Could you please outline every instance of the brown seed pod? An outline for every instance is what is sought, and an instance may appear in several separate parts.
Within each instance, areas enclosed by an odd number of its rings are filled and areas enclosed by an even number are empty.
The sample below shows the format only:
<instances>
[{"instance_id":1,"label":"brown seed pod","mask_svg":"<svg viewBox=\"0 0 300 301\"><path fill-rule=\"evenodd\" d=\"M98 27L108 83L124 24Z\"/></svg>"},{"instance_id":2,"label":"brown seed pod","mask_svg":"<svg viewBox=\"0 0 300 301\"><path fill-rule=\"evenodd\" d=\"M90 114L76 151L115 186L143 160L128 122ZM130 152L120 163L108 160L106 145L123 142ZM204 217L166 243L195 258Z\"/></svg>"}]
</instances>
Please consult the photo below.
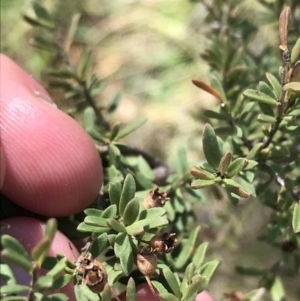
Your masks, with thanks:
<instances>
[{"instance_id":1,"label":"brown seed pod","mask_svg":"<svg viewBox=\"0 0 300 301\"><path fill-rule=\"evenodd\" d=\"M79 274L83 275L82 276L82 284L84 284L93 292L98 294L102 292L107 282L107 273L102 263L92 258L91 253L88 257L84 258L80 258L77 262Z\"/></svg>"},{"instance_id":2,"label":"brown seed pod","mask_svg":"<svg viewBox=\"0 0 300 301\"><path fill-rule=\"evenodd\" d=\"M171 252L174 248L176 243L177 243L177 239L175 237L176 234L174 233L169 233L165 232L165 233L155 235L151 240L150 243L151 249L152 247L153 252L158 252L167 253Z\"/></svg>"},{"instance_id":3,"label":"brown seed pod","mask_svg":"<svg viewBox=\"0 0 300 301\"><path fill-rule=\"evenodd\" d=\"M163 207L167 201L171 200L169 199L171 198L167 197L167 193L165 192L160 193L159 190L158 186L157 188L153 189L145 196L143 204L143 207L146 209L157 207Z\"/></svg>"},{"instance_id":4,"label":"brown seed pod","mask_svg":"<svg viewBox=\"0 0 300 301\"><path fill-rule=\"evenodd\" d=\"M146 276L150 276L155 272L157 265L157 255L154 253L148 248L142 248L137 255L137 264L138 268L143 275Z\"/></svg>"}]
</instances>

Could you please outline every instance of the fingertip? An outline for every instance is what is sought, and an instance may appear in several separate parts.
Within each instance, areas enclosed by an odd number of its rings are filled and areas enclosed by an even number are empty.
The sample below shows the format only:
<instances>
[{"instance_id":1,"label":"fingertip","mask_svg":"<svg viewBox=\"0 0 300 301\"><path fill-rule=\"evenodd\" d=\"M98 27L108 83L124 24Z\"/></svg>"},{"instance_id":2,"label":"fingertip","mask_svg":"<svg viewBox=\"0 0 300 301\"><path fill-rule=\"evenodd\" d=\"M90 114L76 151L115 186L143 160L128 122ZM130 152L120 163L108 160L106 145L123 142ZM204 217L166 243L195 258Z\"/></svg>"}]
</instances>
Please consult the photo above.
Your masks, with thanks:
<instances>
[{"instance_id":1,"label":"fingertip","mask_svg":"<svg viewBox=\"0 0 300 301\"><path fill-rule=\"evenodd\" d=\"M39 97L50 98L47 92L35 81L10 59L1 55L1 99L0 104L2 122L1 137L2 147L6 156L6 173L2 188L2 193L11 200L26 209L42 215L51 216L66 216L78 213L90 205L98 195L102 184L102 167L100 157L95 148L93 141L77 122L63 112L41 102ZM7 72L7 77L2 75Z\"/></svg>"}]
</instances>

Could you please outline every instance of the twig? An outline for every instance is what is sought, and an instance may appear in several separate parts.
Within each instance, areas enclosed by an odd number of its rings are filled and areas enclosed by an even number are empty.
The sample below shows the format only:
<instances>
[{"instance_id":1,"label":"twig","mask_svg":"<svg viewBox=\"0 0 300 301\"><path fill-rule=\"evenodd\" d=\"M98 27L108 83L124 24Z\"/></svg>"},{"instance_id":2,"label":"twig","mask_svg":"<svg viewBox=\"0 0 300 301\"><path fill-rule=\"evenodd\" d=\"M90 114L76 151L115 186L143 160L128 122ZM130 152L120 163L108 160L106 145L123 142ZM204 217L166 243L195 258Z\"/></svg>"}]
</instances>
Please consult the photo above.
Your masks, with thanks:
<instances>
[{"instance_id":1,"label":"twig","mask_svg":"<svg viewBox=\"0 0 300 301\"><path fill-rule=\"evenodd\" d=\"M286 91L282 88L280 97L278 101L278 105L276 121L272 126L270 131L268 137L264 140L260 150L267 148L273 140L274 137L278 130L283 117L284 111L284 104L286 96ZM282 56L284 65L283 66L282 75L282 79L281 83L282 87L286 84L288 80L288 76L290 60L290 54L288 50L287 49L283 51L283 55Z\"/></svg>"},{"instance_id":2,"label":"twig","mask_svg":"<svg viewBox=\"0 0 300 301\"><path fill-rule=\"evenodd\" d=\"M161 299L159 295L155 290L149 276L145 276L147 282L151 291L156 298L157 296L158 301L161 301Z\"/></svg>"},{"instance_id":3,"label":"twig","mask_svg":"<svg viewBox=\"0 0 300 301\"><path fill-rule=\"evenodd\" d=\"M117 301L121 301L117 295L116 295L112 289L113 288L109 288L111 289L111 292L114 297Z\"/></svg>"},{"instance_id":4,"label":"twig","mask_svg":"<svg viewBox=\"0 0 300 301\"><path fill-rule=\"evenodd\" d=\"M32 279L30 285L31 286L28 297L28 301L34 301L35 299L34 293L35 293L34 287L38 278L38 273L36 264L33 261L34 267L32 273Z\"/></svg>"}]
</instances>

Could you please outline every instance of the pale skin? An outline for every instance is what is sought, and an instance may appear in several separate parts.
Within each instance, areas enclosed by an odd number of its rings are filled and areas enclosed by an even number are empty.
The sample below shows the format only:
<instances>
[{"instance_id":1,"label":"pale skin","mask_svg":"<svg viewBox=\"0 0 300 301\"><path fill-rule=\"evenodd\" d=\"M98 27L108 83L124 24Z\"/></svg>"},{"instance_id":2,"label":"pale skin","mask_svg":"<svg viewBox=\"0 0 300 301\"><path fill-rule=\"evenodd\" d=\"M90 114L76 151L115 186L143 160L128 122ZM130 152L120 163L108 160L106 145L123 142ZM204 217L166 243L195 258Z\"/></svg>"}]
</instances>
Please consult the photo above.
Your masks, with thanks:
<instances>
[{"instance_id":1,"label":"pale skin","mask_svg":"<svg viewBox=\"0 0 300 301\"><path fill-rule=\"evenodd\" d=\"M58 109L45 89L15 63L4 55L0 53L0 115L1 121L0 150L0 182L1 192L11 200L23 207L38 214L49 216L67 216L81 211L90 205L97 195L101 187L102 179L102 165L98 154L91 139L78 123ZM33 237L37 238L42 235L41 227L38 222L32 224L14 217L17 230L8 233L17 237L24 237L26 245L34 245ZM68 255L72 258L77 256L77 250L71 249L68 239L60 236L52 250ZM156 300L146 284L138 287L138 301L152 301ZM36 234L27 238L21 232L23 227L18 227L20 222L25 222L31 228L27 231ZM197 296L195 301L215 301L206 291ZM126 301L125 296L120 296L121 300ZM75 301L74 297L70 297L71 301Z\"/></svg>"}]
</instances>

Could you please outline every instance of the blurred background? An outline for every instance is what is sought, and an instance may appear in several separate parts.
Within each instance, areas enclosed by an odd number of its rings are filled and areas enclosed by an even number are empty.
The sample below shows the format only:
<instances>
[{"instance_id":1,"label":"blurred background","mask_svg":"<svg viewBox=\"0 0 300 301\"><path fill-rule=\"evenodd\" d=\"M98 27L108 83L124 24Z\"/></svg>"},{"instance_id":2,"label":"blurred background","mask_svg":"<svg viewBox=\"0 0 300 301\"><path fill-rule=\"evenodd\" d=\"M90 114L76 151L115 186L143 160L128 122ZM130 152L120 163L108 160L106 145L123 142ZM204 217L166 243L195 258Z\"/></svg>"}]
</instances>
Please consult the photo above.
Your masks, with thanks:
<instances>
[{"instance_id":1,"label":"blurred background","mask_svg":"<svg viewBox=\"0 0 300 301\"><path fill-rule=\"evenodd\" d=\"M254 53L259 57L260 52L268 46L276 64L269 64L268 72L279 69L280 61L280 53L278 49L278 16L277 11L272 10L272 5L283 1L241 1L135 0L43 0L38 2L48 9L60 26L59 37L65 37L73 20L78 20L78 27L69 53L72 62L76 65L82 56L83 48L88 47L92 50L95 59L93 68L98 77L106 82L106 86L97 98L99 104L104 103L118 92L123 96L115 117L124 124L139 116L148 117L148 123L127 138L127 143L145 150L170 164L179 147L185 146L189 162L202 161L201 136L202 126L208 119L203 114L203 109L214 108L218 103L216 99L192 85L191 78L197 78L209 83L210 66L200 57L209 46L210 33L220 25L209 8L228 2L236 14L240 14L255 28L252 40L247 42ZM259 242L256 237L262 233L271 213L255 199L243 201L239 206L234 207L227 201L222 201L222 196L206 192L206 197L195 208L201 228L201 240L210 242L210 258L221 258L222 264L208 289L216 299L220 300L224 293L234 291L248 292L260 286L256 277L241 277L236 271L236 265L261 268L270 268L279 256L280 250L271 247L264 242ZM10 57L47 87L48 78L45 72L53 62L53 57L46 51L42 51L29 45L35 30L21 16L33 14L31 0L1 0L1 51ZM287 297L286 301L297 301L300 292L299 279L287 269L283 276ZM48 87L49 92L61 109L67 110L72 100L66 101L59 90ZM269 300L267 296L262 300Z\"/></svg>"}]
</instances>

